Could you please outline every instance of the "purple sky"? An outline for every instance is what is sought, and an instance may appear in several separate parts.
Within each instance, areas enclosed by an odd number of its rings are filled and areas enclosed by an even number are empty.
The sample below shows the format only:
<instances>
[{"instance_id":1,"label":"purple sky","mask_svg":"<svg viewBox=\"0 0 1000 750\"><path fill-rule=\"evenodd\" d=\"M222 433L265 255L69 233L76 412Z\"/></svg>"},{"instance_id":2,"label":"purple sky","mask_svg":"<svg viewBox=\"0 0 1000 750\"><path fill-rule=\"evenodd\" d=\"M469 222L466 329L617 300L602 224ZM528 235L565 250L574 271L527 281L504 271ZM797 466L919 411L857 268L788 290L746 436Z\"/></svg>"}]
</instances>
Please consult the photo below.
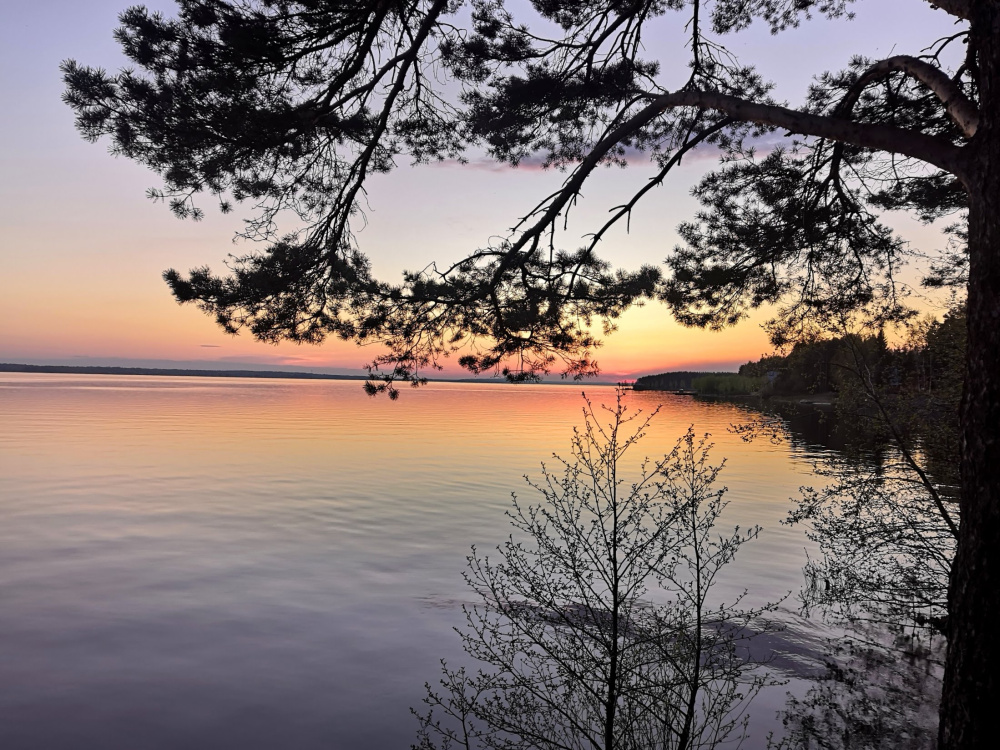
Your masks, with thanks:
<instances>
[{"instance_id":1,"label":"purple sky","mask_svg":"<svg viewBox=\"0 0 1000 750\"><path fill-rule=\"evenodd\" d=\"M356 371L372 353L340 342L317 347L269 346L224 335L197 309L175 305L159 275L166 267L220 266L227 253L241 251L230 242L241 212L225 217L211 213L201 224L177 220L144 197L145 189L158 184L155 176L133 163L107 156L107 144L88 145L74 131L70 109L62 104L58 64L65 57L115 70L123 62L110 33L126 0L39 1L5 4L0 25L0 150L0 361L81 363L185 361L216 367L236 362ZM504 170L485 164L402 168L371 183L369 224L358 237L383 277L456 257L500 234L563 177L536 169ZM915 53L952 30L950 17L919 0L867 0L857 3L857 20L815 21L776 37L757 27L727 41L732 50L778 84L777 96L798 103L814 74L843 67L854 53L878 58L894 53ZM720 334L680 329L663 309L654 305L629 313L597 357L608 375L622 375L686 367L730 367L768 350L757 318ZM675 226L694 212L689 187L713 161L692 158L635 212L630 235L614 231L604 246L603 255L623 267L660 262L676 241ZM571 228L579 237L596 228L608 208L619 203L650 174L641 165L627 170L609 170L588 186ZM906 217L890 217L906 239L929 251L939 244L935 229L922 227ZM676 49L677 37L652 35L646 43ZM170 12L172 2L147 3Z\"/></svg>"}]
</instances>

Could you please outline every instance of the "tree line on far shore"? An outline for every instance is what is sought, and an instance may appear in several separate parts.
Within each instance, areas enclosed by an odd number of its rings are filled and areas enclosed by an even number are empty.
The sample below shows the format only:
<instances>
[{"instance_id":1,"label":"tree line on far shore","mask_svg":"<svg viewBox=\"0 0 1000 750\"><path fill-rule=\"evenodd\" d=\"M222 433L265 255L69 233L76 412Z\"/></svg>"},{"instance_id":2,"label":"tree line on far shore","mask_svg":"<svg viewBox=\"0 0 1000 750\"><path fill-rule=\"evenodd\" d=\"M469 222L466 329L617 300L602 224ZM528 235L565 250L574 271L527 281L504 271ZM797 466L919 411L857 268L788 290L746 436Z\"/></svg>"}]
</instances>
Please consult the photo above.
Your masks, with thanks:
<instances>
[{"instance_id":1,"label":"tree line on far shore","mask_svg":"<svg viewBox=\"0 0 1000 750\"><path fill-rule=\"evenodd\" d=\"M785 354L777 352L742 365L737 373L684 371L668 372L638 378L634 385L635 390L692 391L707 395L738 395L789 396L834 393L842 396L854 389L861 375L873 385L891 394L905 393L938 402L946 402L956 408L961 391L964 363L966 322L964 309L957 307L948 311L941 320L928 318L912 326L906 338L897 345L890 345L882 331L869 335L850 333L837 336L819 337L797 343Z\"/></svg>"}]
</instances>

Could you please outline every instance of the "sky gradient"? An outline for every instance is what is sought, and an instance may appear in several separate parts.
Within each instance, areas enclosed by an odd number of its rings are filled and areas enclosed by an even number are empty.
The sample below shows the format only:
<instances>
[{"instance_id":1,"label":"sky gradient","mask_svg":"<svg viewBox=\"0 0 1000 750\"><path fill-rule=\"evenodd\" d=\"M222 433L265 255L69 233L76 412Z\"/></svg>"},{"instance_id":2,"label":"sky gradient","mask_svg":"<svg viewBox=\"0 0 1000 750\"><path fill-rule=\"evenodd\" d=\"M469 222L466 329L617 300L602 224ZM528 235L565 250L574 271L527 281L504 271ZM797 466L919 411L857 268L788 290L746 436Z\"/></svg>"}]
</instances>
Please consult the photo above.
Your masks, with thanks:
<instances>
[{"instance_id":1,"label":"sky gradient","mask_svg":"<svg viewBox=\"0 0 1000 750\"><path fill-rule=\"evenodd\" d=\"M203 201L208 216L201 222L182 221L145 197L145 189L159 185L156 176L134 163L107 155L107 144L88 144L74 131L72 111L59 100L63 88L57 65L65 58L117 70L124 62L110 33L128 0L40 1L6 4L0 15L0 85L6 104L0 115L0 361L72 364L128 364L203 366L292 366L357 373L375 352L336 340L320 346L264 345L247 336L229 337L193 306L177 306L159 275L167 268L220 267L227 254L246 252L230 240L240 225L240 207L227 217L212 211L212 200ZM400 271L456 258L502 233L565 176L532 168L513 170L475 161L470 165L403 166L370 182L368 224L357 236L381 278L396 279ZM845 66L852 53L881 58L891 53L916 53L951 30L948 16L913 0L871 0L859 4L857 20L815 21L774 38L760 27L728 40L731 49L778 83L777 97L799 103L813 74ZM629 312L595 355L606 377L616 378L675 369L731 369L770 350L759 315L721 333L685 329L675 324L662 306L654 304ZM696 210L689 188L715 161L695 155L637 208L629 232L613 231L600 252L616 266L660 263L677 241L676 226ZM571 228L578 237L596 229L608 208L620 203L650 175L640 166L598 174L587 187ZM889 221L916 247L929 251L941 244L937 228L921 226L906 216L893 216ZM173 4L161 0L147 4L169 12ZM653 37L647 44L676 42Z\"/></svg>"}]
</instances>

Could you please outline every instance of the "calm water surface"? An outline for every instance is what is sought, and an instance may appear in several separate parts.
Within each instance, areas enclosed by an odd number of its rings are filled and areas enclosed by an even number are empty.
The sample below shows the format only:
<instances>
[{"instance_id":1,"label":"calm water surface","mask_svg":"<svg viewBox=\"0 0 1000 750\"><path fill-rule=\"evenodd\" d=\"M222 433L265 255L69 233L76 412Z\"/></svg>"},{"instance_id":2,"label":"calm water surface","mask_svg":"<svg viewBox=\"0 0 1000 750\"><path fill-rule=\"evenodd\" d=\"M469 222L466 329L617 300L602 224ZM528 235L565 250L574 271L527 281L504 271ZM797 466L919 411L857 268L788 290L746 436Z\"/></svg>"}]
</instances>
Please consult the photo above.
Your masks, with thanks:
<instances>
[{"instance_id":1,"label":"calm water surface","mask_svg":"<svg viewBox=\"0 0 1000 750\"><path fill-rule=\"evenodd\" d=\"M579 387L435 384L404 394L398 402L367 398L357 382L0 374L0 748L327 748L407 748L415 733L408 707L418 705L425 681L436 681L439 659L459 660L458 638L452 631L469 596L460 577L470 545L493 547L509 534L504 515L512 491L531 501L523 478L555 451L568 456L571 428L581 420ZM777 525L822 449L803 442L745 444L726 429L747 416L737 407L654 393L628 393L629 405L664 408L634 458L665 453L690 424L713 435L716 459L727 457L728 525L763 525L761 538L745 548L718 590L729 597L746 587L753 602L776 599L801 586L805 542L799 531ZM757 737L771 725L785 687L761 697L753 717ZM613 388L587 386L592 401L612 402ZM784 617L804 634L811 628L785 609Z\"/></svg>"}]
</instances>

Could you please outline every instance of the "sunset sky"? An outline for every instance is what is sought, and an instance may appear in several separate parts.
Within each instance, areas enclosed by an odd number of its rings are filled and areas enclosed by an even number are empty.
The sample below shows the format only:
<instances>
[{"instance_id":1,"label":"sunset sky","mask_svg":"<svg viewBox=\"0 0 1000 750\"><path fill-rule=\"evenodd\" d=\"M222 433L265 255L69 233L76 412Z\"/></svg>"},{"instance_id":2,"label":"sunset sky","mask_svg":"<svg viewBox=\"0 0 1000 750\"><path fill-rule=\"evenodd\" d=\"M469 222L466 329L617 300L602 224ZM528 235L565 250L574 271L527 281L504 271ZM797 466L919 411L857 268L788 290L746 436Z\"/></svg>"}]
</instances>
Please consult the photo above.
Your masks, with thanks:
<instances>
[{"instance_id":1,"label":"sunset sky","mask_svg":"<svg viewBox=\"0 0 1000 750\"><path fill-rule=\"evenodd\" d=\"M165 207L146 200L145 189L159 185L156 176L136 164L107 155L107 144L86 144L75 131L71 110L59 100L62 89L58 65L66 57L115 70L124 63L111 36L118 14L129 0L39 0L5 4L0 18L0 208L0 361L70 364L146 364L150 366L292 366L355 372L375 353L337 341L317 347L272 346L225 335L198 309L176 305L159 275L169 266L183 270L206 264L219 269L227 253L246 251L230 242L242 213L219 216L206 199L207 218L199 223L174 219ZM368 224L357 236L382 278L397 278L400 271L456 258L504 231L565 176L533 168L505 169L475 159L471 165L404 166L370 183ZM797 105L814 73L843 67L854 53L880 58L894 52L914 54L951 30L948 16L912 0L884 0L860 4L856 21L817 21L773 38L761 27L729 40L732 50L777 82L777 96ZM606 376L613 378L674 369L730 369L769 350L758 316L722 333L682 329L657 304L631 311L596 356ZM661 261L677 241L675 227L696 209L689 187L715 161L696 157L685 163L635 211L630 234L616 230L604 244L602 255L624 268ZM641 163L629 169L604 172L587 187L567 240L594 230L610 208L629 196L650 174ZM929 251L940 245L937 230L899 216L889 219L914 246ZM170 11L172 3L159 0L148 5Z\"/></svg>"}]
</instances>

